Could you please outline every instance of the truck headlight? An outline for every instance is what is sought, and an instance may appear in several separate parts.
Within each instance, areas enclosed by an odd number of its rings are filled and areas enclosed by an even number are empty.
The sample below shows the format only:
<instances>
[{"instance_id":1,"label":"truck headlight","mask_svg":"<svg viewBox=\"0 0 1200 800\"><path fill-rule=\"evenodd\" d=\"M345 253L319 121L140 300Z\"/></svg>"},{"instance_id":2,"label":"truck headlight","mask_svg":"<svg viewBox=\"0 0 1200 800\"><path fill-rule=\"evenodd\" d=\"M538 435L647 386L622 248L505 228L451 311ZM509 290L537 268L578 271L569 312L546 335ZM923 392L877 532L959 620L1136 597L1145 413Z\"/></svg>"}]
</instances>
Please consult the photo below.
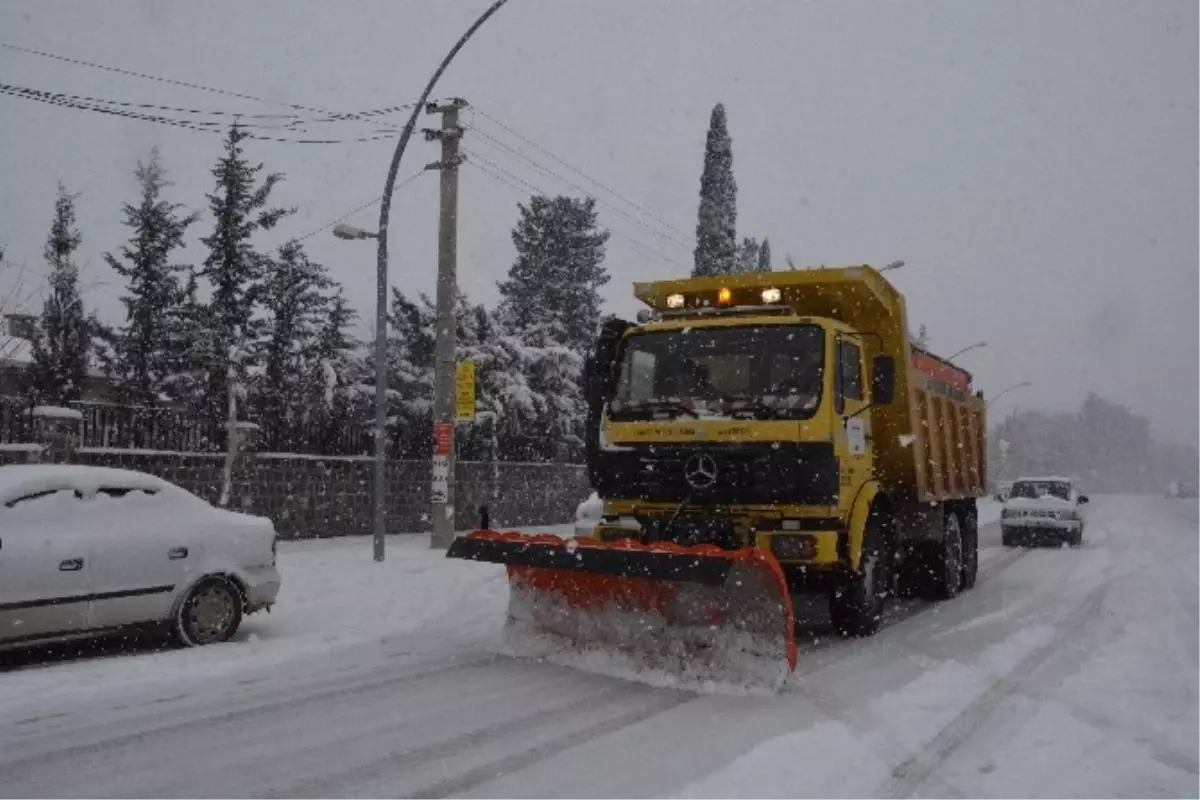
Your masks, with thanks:
<instances>
[{"instance_id":1,"label":"truck headlight","mask_svg":"<svg viewBox=\"0 0 1200 800\"><path fill-rule=\"evenodd\" d=\"M771 536L771 550L778 559L813 559L816 554L816 542L814 536L803 534L776 534Z\"/></svg>"}]
</instances>

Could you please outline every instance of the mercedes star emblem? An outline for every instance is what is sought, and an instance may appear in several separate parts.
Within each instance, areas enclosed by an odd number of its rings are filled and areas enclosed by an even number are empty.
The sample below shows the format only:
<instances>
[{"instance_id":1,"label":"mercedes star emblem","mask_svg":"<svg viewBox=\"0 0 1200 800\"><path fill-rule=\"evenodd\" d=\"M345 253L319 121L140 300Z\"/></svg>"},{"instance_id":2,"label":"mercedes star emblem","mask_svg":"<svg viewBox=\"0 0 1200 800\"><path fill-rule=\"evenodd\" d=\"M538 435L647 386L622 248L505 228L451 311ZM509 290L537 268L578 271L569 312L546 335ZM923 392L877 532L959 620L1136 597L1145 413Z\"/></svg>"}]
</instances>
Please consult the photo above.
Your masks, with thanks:
<instances>
[{"instance_id":1,"label":"mercedes star emblem","mask_svg":"<svg viewBox=\"0 0 1200 800\"><path fill-rule=\"evenodd\" d=\"M715 460L709 455L702 454L693 456L686 461L684 468L684 476L689 485L696 489L705 489L710 487L715 483L718 471Z\"/></svg>"}]
</instances>

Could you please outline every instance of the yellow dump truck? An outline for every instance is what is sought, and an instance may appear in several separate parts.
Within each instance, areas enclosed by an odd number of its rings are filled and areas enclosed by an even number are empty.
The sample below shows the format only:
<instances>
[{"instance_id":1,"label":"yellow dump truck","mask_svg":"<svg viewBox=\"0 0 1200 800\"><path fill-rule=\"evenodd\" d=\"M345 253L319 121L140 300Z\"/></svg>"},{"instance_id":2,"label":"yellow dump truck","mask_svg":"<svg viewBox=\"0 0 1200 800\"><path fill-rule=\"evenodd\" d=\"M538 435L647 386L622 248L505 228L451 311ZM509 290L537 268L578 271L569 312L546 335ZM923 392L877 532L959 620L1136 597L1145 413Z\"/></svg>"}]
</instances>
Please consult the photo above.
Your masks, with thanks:
<instances>
[{"instance_id":1,"label":"yellow dump truck","mask_svg":"<svg viewBox=\"0 0 1200 800\"><path fill-rule=\"evenodd\" d=\"M826 592L834 626L845 635L869 635L877 629L886 599L901 590L949 598L975 583L978 562L976 501L987 487L985 404L967 372L911 343L903 296L878 271L864 265L637 283L633 291L648 307L635 323L611 320L603 328L587 368L589 477L605 506L594 536L573 540L480 530L454 543L450 556L508 564L511 587L510 619L527 621L584 645L592 637L620 646L679 653L666 639L686 628L689 654L734 656L748 651L796 665L791 595L797 592ZM725 628L737 643L713 639ZM610 631L613 614L624 619Z\"/></svg>"}]
</instances>

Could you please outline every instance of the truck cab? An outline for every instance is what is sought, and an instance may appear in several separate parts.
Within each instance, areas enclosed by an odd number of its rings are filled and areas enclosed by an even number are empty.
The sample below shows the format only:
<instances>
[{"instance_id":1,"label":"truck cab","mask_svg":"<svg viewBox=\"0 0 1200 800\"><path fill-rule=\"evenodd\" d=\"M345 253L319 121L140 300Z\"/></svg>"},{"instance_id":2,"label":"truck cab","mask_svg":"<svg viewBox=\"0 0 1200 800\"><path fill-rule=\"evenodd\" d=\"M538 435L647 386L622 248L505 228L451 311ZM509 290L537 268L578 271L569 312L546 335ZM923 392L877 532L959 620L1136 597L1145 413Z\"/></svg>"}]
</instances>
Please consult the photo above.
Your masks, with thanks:
<instances>
[{"instance_id":1,"label":"truck cab","mask_svg":"<svg viewBox=\"0 0 1200 800\"><path fill-rule=\"evenodd\" d=\"M587 368L589 476L603 506L594 534L599 539L765 549L778 559L795 590L831 591L835 603L871 569L870 601L857 603L850 629L868 633L878 621L876 595L892 593L896 581L891 567L925 543L946 538L944 506L933 513L920 502L931 497L949 502L960 539L951 594L974 578L963 575L961 523L972 524L975 498L984 492L982 400L971 395L957 368L910 347L903 299L876 270L860 267L713 277L635 284L635 294L649 307L636 324L613 320L605 325ZM958 441L969 440L968 457L959 453Z\"/></svg>"}]
</instances>

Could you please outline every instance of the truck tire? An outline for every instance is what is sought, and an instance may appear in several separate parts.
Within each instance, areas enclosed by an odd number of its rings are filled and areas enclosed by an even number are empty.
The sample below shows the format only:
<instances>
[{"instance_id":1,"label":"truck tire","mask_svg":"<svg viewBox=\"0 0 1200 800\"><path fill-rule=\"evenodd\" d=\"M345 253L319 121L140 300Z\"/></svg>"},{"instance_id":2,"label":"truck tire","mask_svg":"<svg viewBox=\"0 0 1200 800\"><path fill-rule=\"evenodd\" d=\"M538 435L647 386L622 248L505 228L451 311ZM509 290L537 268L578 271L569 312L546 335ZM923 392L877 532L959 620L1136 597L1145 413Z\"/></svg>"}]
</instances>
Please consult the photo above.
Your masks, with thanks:
<instances>
[{"instance_id":1,"label":"truck tire","mask_svg":"<svg viewBox=\"0 0 1200 800\"><path fill-rule=\"evenodd\" d=\"M867 520L863 548L858 569L851 574L843 585L833 590L830 595L830 617L835 630L842 636L870 636L878 630L883 614L885 602L892 586L891 567L893 560L884 530L883 518L873 509Z\"/></svg>"},{"instance_id":2,"label":"truck tire","mask_svg":"<svg viewBox=\"0 0 1200 800\"><path fill-rule=\"evenodd\" d=\"M970 505L959 511L959 519L962 536L962 560L960 589L965 590L973 588L977 582L978 570L978 517L976 509Z\"/></svg>"},{"instance_id":3,"label":"truck tire","mask_svg":"<svg viewBox=\"0 0 1200 800\"><path fill-rule=\"evenodd\" d=\"M944 527L941 546L937 549L930 576L932 593L935 598L946 600L954 598L958 593L962 583L962 571L964 547L964 538L958 514L948 509L944 518Z\"/></svg>"}]
</instances>

